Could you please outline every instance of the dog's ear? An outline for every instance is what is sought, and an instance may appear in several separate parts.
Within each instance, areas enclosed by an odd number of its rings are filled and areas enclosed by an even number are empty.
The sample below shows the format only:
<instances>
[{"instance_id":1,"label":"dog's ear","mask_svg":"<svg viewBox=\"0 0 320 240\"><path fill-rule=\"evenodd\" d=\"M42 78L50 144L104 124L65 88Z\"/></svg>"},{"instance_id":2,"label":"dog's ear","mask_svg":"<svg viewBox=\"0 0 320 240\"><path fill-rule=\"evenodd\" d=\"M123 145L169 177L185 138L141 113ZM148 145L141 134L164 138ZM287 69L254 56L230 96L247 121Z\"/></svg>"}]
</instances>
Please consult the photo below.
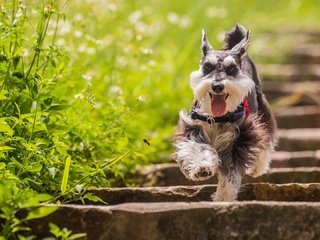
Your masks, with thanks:
<instances>
[{"instance_id":1,"label":"dog's ear","mask_svg":"<svg viewBox=\"0 0 320 240\"><path fill-rule=\"evenodd\" d=\"M247 30L245 35L241 41L230 50L239 56L240 59L243 56L245 56L247 52L249 45L249 34L250 34L249 30Z\"/></svg>"},{"instance_id":2,"label":"dog's ear","mask_svg":"<svg viewBox=\"0 0 320 240\"><path fill-rule=\"evenodd\" d=\"M202 29L202 45L201 47L202 51L202 55L203 57L206 56L209 51L213 51L214 50L213 48L207 39L206 33L205 30Z\"/></svg>"}]
</instances>

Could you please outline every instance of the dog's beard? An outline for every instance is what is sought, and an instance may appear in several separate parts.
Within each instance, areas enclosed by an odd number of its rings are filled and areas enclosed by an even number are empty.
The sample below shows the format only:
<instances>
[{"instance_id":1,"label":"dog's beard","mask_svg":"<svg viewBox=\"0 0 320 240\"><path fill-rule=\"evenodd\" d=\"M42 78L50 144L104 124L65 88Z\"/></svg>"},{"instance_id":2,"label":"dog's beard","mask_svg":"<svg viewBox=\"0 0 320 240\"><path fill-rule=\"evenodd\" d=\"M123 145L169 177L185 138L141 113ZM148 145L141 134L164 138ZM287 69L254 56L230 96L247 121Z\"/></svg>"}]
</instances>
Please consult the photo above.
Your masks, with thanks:
<instances>
[{"instance_id":1,"label":"dog's beard","mask_svg":"<svg viewBox=\"0 0 320 240\"><path fill-rule=\"evenodd\" d=\"M190 78L190 84L194 94L194 98L200 103L201 110L206 113L214 116L218 116L223 115L229 112L233 112L237 109L238 105L242 103L243 100L254 87L254 82L248 77L240 72L236 77L226 78L219 82L224 85L224 90L220 95L213 93L212 88L213 80L209 78L203 78L203 73L199 70L191 73Z\"/></svg>"}]
</instances>

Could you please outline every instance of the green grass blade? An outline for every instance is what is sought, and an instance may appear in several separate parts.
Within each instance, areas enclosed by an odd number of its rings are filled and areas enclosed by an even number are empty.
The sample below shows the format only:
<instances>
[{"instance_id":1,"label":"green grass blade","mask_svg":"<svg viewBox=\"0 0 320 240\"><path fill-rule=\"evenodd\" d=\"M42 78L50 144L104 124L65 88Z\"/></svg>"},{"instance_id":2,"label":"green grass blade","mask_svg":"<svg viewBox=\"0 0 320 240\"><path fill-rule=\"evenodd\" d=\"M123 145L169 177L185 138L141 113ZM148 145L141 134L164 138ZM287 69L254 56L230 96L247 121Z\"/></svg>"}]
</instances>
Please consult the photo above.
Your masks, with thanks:
<instances>
[{"instance_id":1,"label":"green grass blade","mask_svg":"<svg viewBox=\"0 0 320 240\"><path fill-rule=\"evenodd\" d=\"M63 175L63 177L61 183L61 187L60 189L62 194L66 192L66 190L69 174L71 159L71 158L69 155L66 159Z\"/></svg>"}]
</instances>

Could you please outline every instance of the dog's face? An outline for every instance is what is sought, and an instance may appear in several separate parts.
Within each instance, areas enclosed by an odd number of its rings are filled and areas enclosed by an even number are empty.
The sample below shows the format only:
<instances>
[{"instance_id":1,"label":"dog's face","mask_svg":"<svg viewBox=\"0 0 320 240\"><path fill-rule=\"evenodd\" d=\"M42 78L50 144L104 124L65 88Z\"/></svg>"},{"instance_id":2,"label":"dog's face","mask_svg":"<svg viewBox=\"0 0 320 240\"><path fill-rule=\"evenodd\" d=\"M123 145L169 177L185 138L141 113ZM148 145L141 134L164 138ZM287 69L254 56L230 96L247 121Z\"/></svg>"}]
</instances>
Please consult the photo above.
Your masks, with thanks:
<instances>
[{"instance_id":1,"label":"dog's face","mask_svg":"<svg viewBox=\"0 0 320 240\"><path fill-rule=\"evenodd\" d=\"M195 99L200 103L201 108L204 112L213 116L221 116L229 112L233 112L251 90L254 86L253 80L243 73L241 67L242 59L246 54L249 43L249 31L241 41L230 50L222 51L215 51L208 41L205 33L203 30L202 37L202 58L200 62L200 69L191 73L190 78L190 85L193 90Z\"/></svg>"}]
</instances>

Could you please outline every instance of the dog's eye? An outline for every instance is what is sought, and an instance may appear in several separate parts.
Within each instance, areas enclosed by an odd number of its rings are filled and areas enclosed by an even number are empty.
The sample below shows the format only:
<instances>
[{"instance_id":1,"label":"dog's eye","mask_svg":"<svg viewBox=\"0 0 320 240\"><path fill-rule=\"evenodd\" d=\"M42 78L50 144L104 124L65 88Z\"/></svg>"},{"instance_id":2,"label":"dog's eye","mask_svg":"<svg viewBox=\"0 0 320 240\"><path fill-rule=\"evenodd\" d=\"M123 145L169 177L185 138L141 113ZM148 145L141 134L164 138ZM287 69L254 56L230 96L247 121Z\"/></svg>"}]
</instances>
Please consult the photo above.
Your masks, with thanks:
<instances>
[{"instance_id":1,"label":"dog's eye","mask_svg":"<svg viewBox=\"0 0 320 240\"><path fill-rule=\"evenodd\" d=\"M205 63L202 67L203 74L206 75L213 71L214 69L215 71L215 65L213 65L209 63Z\"/></svg>"},{"instance_id":2,"label":"dog's eye","mask_svg":"<svg viewBox=\"0 0 320 240\"><path fill-rule=\"evenodd\" d=\"M227 74L227 75L232 76L236 76L239 71L238 67L234 65L230 65L232 66L227 67L225 71Z\"/></svg>"}]
</instances>

